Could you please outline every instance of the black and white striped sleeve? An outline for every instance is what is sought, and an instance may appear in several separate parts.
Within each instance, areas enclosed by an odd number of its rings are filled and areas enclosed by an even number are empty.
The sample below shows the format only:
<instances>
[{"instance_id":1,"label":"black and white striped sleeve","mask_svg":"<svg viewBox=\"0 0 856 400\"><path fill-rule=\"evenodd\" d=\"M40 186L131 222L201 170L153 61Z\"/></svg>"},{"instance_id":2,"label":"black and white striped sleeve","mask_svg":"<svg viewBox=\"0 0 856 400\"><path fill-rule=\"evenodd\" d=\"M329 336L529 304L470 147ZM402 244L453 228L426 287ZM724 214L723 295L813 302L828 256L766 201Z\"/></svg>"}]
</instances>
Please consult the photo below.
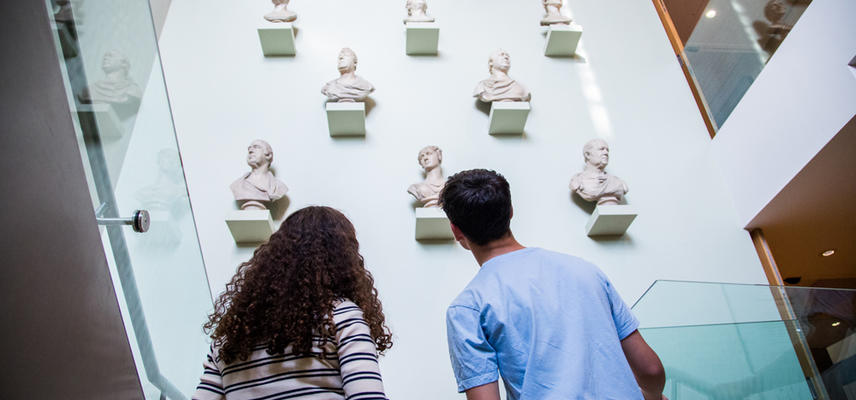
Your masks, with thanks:
<instances>
[{"instance_id":1,"label":"black and white striped sleeve","mask_svg":"<svg viewBox=\"0 0 856 400\"><path fill-rule=\"evenodd\" d=\"M338 349L339 365L346 400L387 400L384 390L382 380L379 369L377 351L374 341L371 336L369 327L363 317L363 312L357 305L350 301L344 301L334 309L334 320L336 327L336 337Z\"/></svg>"},{"instance_id":2,"label":"black and white striped sleeve","mask_svg":"<svg viewBox=\"0 0 856 400\"><path fill-rule=\"evenodd\" d=\"M215 356L213 345L203 364L203 373L195 392L192 397L193 400L223 400L226 398L222 380L222 376L220 371L214 360Z\"/></svg>"}]
</instances>

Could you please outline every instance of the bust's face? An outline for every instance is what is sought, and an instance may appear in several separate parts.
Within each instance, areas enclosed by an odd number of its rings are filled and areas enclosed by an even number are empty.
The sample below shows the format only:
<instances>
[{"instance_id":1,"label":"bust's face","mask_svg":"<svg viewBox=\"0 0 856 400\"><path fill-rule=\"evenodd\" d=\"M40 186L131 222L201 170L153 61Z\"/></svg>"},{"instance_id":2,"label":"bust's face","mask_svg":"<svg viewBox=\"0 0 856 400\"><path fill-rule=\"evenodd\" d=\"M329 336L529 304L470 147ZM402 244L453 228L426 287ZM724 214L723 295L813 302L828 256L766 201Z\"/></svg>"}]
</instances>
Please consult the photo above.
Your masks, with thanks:
<instances>
[{"instance_id":1,"label":"bust's face","mask_svg":"<svg viewBox=\"0 0 856 400\"><path fill-rule=\"evenodd\" d=\"M507 72L510 68L510 58L509 54L503 51L504 52L499 52L495 54L491 57L492 64L492 68L500 71Z\"/></svg>"},{"instance_id":2,"label":"bust's face","mask_svg":"<svg viewBox=\"0 0 856 400\"><path fill-rule=\"evenodd\" d=\"M110 51L105 54L102 60L102 69L106 72L111 72L125 68L124 63L124 57L118 53L113 51Z\"/></svg>"},{"instance_id":3,"label":"bust's face","mask_svg":"<svg viewBox=\"0 0 856 400\"><path fill-rule=\"evenodd\" d=\"M602 141L597 141L586 151L585 155L586 163L597 167L602 169L608 164L609 160L609 149L607 144Z\"/></svg>"},{"instance_id":4,"label":"bust's face","mask_svg":"<svg viewBox=\"0 0 856 400\"><path fill-rule=\"evenodd\" d=\"M418 15L423 13L427 9L427 5L425 1L421 0L415 0L407 3L407 8L410 15Z\"/></svg>"},{"instance_id":5,"label":"bust's face","mask_svg":"<svg viewBox=\"0 0 856 400\"><path fill-rule=\"evenodd\" d=\"M350 72L355 70L355 60L351 52L340 52L338 57L338 61L337 68L341 73Z\"/></svg>"},{"instance_id":6,"label":"bust's face","mask_svg":"<svg viewBox=\"0 0 856 400\"><path fill-rule=\"evenodd\" d=\"M765 7L765 17L770 21L775 23L780 21L784 17L787 12L787 6L779 0L771 0Z\"/></svg>"},{"instance_id":7,"label":"bust's face","mask_svg":"<svg viewBox=\"0 0 856 400\"><path fill-rule=\"evenodd\" d=\"M263 142L257 141L252 142L248 148L247 162L250 167L256 168L265 164L269 164L268 158L266 154L267 148Z\"/></svg>"},{"instance_id":8,"label":"bust's face","mask_svg":"<svg viewBox=\"0 0 856 400\"><path fill-rule=\"evenodd\" d=\"M427 170L435 168L440 165L440 153L432 148L426 148L419 153L419 163L427 172Z\"/></svg>"},{"instance_id":9,"label":"bust's face","mask_svg":"<svg viewBox=\"0 0 856 400\"><path fill-rule=\"evenodd\" d=\"M563 1L559 0L544 0L544 5L547 10L548 10L552 9L557 10L561 7Z\"/></svg>"}]
</instances>

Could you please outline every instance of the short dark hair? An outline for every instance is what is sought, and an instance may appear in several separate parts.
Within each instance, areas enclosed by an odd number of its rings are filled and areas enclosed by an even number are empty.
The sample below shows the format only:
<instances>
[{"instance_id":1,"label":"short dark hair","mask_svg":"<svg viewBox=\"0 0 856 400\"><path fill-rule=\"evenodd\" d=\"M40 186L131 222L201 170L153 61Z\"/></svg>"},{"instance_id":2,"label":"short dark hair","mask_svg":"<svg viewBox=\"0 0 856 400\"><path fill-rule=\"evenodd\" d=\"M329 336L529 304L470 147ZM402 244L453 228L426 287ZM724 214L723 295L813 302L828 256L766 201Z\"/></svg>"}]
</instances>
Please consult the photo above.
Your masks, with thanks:
<instances>
[{"instance_id":1,"label":"short dark hair","mask_svg":"<svg viewBox=\"0 0 856 400\"><path fill-rule=\"evenodd\" d=\"M449 177L440 195L440 205L447 215L451 223L458 227L468 239L478 245L485 245L490 242L501 238L509 232L512 207L510 189L508 182L502 175L491 170L479 169L474 169L460 172Z\"/></svg>"}]
</instances>

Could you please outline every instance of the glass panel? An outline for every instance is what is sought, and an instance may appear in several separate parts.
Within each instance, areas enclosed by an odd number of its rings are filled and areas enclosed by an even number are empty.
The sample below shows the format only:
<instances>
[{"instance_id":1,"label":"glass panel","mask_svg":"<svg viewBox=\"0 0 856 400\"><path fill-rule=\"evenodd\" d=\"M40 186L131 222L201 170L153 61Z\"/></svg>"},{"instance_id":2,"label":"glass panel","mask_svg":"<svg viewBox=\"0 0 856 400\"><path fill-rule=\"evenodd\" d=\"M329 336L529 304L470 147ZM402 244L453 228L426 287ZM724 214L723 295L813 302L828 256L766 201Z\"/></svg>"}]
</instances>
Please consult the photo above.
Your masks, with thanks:
<instances>
[{"instance_id":1,"label":"glass panel","mask_svg":"<svg viewBox=\"0 0 856 400\"><path fill-rule=\"evenodd\" d=\"M645 339L660 357L666 369L667 383L664 394L670 399L813 399L812 395L792 346L783 321L734 324L685 326L670 328L652 328L640 330Z\"/></svg>"},{"instance_id":2,"label":"glass panel","mask_svg":"<svg viewBox=\"0 0 856 400\"><path fill-rule=\"evenodd\" d=\"M640 331L662 360L667 372L666 396L672 399L718 399L727 398L764 399L849 399L847 392L856 386L856 290L670 281L657 281L632 308L641 321Z\"/></svg>"},{"instance_id":3,"label":"glass panel","mask_svg":"<svg viewBox=\"0 0 856 400\"><path fill-rule=\"evenodd\" d=\"M212 303L178 150L148 0L48 0L63 71L65 75L70 109L76 120L76 130L97 216L101 219L127 217L139 208L150 212L150 230L136 234L129 226L109 225L102 227L102 237L140 376L147 399L188 399L195 388L208 345L201 328Z\"/></svg>"},{"instance_id":4,"label":"glass panel","mask_svg":"<svg viewBox=\"0 0 856 400\"><path fill-rule=\"evenodd\" d=\"M722 125L808 6L812 0L710 0L696 24L684 46L684 54L688 62L687 66L703 96L717 127ZM675 18L692 18L684 14L671 16Z\"/></svg>"}]
</instances>

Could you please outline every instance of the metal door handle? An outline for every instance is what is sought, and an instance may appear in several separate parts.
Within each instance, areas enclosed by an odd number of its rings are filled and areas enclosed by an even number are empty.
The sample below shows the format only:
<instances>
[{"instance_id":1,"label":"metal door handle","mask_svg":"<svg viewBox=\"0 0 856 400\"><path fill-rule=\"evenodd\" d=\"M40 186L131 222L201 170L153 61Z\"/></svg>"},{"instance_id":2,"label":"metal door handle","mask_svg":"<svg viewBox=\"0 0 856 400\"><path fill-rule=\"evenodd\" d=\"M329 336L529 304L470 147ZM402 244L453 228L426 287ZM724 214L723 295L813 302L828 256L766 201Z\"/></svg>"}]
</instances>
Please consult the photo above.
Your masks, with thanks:
<instances>
[{"instance_id":1,"label":"metal door handle","mask_svg":"<svg viewBox=\"0 0 856 400\"><path fill-rule=\"evenodd\" d=\"M150 213L146 210L135 210L132 217L124 218L96 218L99 225L131 225L134 231L141 233L148 232L150 225Z\"/></svg>"}]
</instances>

